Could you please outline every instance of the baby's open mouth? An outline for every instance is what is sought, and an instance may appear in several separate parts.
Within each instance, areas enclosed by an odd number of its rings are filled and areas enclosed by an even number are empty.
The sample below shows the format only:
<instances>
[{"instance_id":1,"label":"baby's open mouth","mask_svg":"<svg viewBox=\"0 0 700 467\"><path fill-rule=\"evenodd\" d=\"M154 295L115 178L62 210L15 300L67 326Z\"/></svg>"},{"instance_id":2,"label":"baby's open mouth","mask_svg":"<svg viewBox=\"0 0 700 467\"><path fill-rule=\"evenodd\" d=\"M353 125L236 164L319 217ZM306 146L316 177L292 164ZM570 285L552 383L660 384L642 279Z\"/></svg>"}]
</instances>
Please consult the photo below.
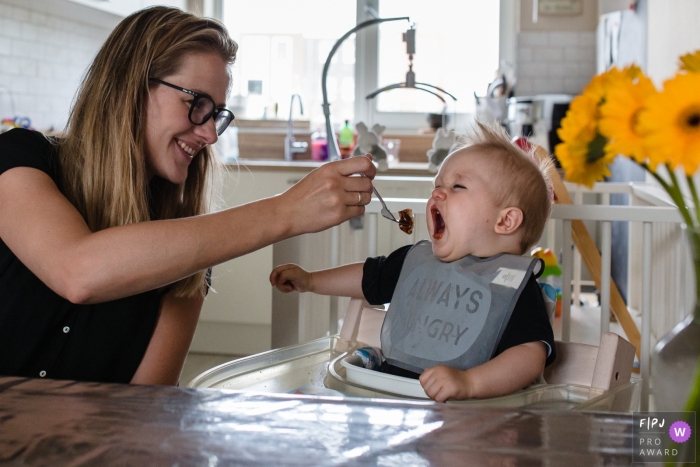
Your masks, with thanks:
<instances>
[{"instance_id":1,"label":"baby's open mouth","mask_svg":"<svg viewBox=\"0 0 700 467\"><path fill-rule=\"evenodd\" d=\"M435 207L431 207L431 213L433 220L433 227L434 229L432 237L436 239L440 239L445 231L445 223L443 218L439 210Z\"/></svg>"}]
</instances>

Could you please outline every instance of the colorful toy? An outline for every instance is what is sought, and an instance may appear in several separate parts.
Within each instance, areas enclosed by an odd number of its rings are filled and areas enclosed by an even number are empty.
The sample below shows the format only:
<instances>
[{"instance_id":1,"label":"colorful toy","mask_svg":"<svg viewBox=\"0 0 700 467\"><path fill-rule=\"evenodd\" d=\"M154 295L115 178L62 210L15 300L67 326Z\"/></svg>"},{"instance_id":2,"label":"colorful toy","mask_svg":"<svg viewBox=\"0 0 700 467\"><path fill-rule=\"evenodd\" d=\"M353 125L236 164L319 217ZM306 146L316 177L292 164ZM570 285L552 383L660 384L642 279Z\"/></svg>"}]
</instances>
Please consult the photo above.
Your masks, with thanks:
<instances>
[{"instance_id":1,"label":"colorful toy","mask_svg":"<svg viewBox=\"0 0 700 467\"><path fill-rule=\"evenodd\" d=\"M540 285L546 295L548 291L546 286L552 287L554 291L556 305L555 306L555 316L561 316L562 293L561 280L562 271L557 261L556 255L549 249L544 249L540 247L531 250L531 257L539 258L544 261L545 267L543 272L539 279Z\"/></svg>"}]
</instances>

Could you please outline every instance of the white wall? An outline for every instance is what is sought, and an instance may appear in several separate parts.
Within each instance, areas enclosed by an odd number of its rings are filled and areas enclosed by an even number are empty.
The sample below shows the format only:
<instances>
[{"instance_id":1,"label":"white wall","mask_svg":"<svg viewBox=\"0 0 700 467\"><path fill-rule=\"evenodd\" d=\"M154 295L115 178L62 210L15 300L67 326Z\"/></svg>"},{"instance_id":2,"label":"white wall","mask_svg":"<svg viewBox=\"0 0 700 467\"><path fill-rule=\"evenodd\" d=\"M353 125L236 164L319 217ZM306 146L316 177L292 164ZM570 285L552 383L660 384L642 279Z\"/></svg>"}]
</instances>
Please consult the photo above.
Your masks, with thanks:
<instances>
[{"instance_id":1,"label":"white wall","mask_svg":"<svg viewBox=\"0 0 700 467\"><path fill-rule=\"evenodd\" d=\"M658 85L675 74L678 68L678 56L700 49L700 27L697 23L700 19L700 2L696 0L648 0L648 54L647 71L649 76Z\"/></svg>"},{"instance_id":2,"label":"white wall","mask_svg":"<svg viewBox=\"0 0 700 467\"><path fill-rule=\"evenodd\" d=\"M88 24L47 13L31 2L25 2L28 6L19 6L15 2L0 0L0 118L18 115L30 117L34 127L41 130L55 129L60 131L65 125L72 100L86 68L111 30L111 27ZM13 111L8 90L14 102Z\"/></svg>"}]
</instances>

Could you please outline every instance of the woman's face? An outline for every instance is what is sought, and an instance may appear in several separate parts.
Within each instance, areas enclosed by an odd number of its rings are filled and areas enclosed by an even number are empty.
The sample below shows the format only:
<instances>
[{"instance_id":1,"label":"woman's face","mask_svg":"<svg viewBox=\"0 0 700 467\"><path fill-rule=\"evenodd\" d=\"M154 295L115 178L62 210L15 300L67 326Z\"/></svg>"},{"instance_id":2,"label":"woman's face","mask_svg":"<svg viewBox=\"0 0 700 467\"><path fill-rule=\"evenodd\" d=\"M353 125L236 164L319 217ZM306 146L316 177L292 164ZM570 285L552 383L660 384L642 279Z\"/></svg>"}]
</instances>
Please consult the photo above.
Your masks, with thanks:
<instances>
[{"instance_id":1,"label":"woman's face","mask_svg":"<svg viewBox=\"0 0 700 467\"><path fill-rule=\"evenodd\" d=\"M182 184L186 180L190 163L208 145L214 144L218 140L213 117L201 125L195 125L187 118L194 95L152 81L146 114L146 150L147 172L149 180L155 176L165 179L175 184ZM218 54L193 52L184 56L177 72L168 76L156 77L164 81L186 89L210 96L218 108L224 107L230 80L226 63Z\"/></svg>"}]
</instances>

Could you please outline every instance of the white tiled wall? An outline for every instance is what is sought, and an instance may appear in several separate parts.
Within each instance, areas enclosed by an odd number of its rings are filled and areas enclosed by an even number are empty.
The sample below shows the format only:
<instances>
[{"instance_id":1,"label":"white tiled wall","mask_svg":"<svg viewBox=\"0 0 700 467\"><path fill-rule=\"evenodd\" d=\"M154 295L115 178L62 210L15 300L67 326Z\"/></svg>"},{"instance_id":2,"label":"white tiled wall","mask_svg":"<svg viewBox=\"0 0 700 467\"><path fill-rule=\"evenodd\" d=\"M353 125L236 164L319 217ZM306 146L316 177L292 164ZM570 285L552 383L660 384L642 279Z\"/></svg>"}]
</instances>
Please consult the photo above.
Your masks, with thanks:
<instances>
[{"instance_id":1,"label":"white tiled wall","mask_svg":"<svg viewBox=\"0 0 700 467\"><path fill-rule=\"evenodd\" d=\"M110 29L50 15L41 11L9 4L0 0L0 117L5 118L17 115L30 117L33 127L42 130L52 129L61 130L65 125L72 100L84 73L102 43L108 36ZM14 113L11 107L14 100Z\"/></svg>"},{"instance_id":2,"label":"white tiled wall","mask_svg":"<svg viewBox=\"0 0 700 467\"><path fill-rule=\"evenodd\" d=\"M596 71L596 35L595 31L587 32L528 32L519 32L517 44L517 71L518 81L516 87L516 94L522 96L537 94L550 93L578 94L589 81Z\"/></svg>"}]
</instances>

